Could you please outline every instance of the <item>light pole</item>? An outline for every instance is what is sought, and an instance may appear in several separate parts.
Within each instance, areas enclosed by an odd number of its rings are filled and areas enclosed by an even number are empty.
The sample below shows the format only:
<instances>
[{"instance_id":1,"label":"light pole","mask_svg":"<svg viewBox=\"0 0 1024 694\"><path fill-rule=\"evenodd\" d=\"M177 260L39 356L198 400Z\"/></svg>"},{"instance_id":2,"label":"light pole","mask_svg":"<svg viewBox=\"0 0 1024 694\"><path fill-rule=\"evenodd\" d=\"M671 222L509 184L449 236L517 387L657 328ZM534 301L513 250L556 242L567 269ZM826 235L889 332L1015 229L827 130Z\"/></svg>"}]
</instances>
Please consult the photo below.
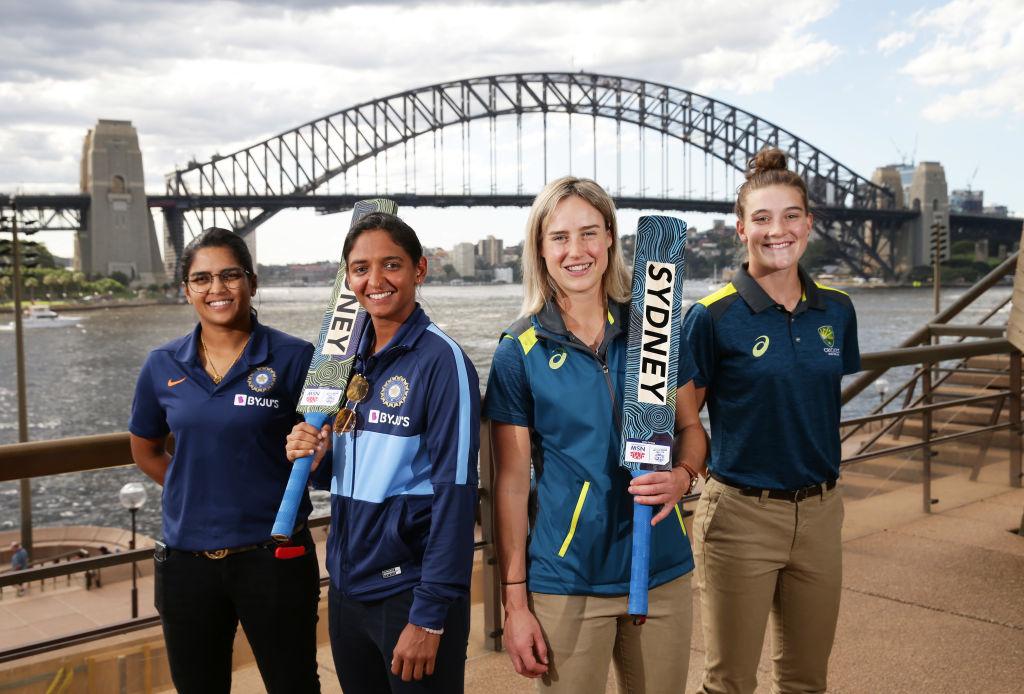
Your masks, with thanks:
<instances>
[{"instance_id":1,"label":"light pole","mask_svg":"<svg viewBox=\"0 0 1024 694\"><path fill-rule=\"evenodd\" d=\"M26 381L21 300L21 255L18 231L18 216L15 198L12 196L8 198L11 214L0 217L0 229L12 232L12 265L16 363L16 388L18 407L18 440L23 443L28 441ZM19 498L21 525L21 544L31 556L33 552L31 502L31 479L20 479L19 484Z\"/></svg>"},{"instance_id":2,"label":"light pole","mask_svg":"<svg viewBox=\"0 0 1024 694\"><path fill-rule=\"evenodd\" d=\"M144 486L137 482L131 482L124 485L119 492L119 499L122 506L129 510L131 517L131 531L130 550L134 550L136 546L136 513L146 502L146 492ZM136 576L136 564L132 562L132 585L131 592L132 614L133 619L138 617L138 600Z\"/></svg>"}]
</instances>

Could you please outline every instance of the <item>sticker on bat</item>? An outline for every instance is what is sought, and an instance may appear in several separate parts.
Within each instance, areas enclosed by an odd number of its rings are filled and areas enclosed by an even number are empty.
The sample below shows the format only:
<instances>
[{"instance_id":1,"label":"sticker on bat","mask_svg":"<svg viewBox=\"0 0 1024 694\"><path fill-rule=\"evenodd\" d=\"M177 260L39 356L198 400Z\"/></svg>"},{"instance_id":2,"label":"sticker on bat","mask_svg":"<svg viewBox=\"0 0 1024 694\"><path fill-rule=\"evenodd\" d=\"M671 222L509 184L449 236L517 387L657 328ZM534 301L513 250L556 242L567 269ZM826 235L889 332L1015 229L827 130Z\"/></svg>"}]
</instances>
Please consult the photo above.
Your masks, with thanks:
<instances>
[{"instance_id":1,"label":"sticker on bat","mask_svg":"<svg viewBox=\"0 0 1024 694\"><path fill-rule=\"evenodd\" d=\"M637 398L638 402L666 406L668 394L668 376L671 345L673 288L675 273L674 264L649 261L646 266L645 279L645 296L643 314L643 330L641 344L639 383Z\"/></svg>"},{"instance_id":2,"label":"sticker on bat","mask_svg":"<svg viewBox=\"0 0 1024 694\"><path fill-rule=\"evenodd\" d=\"M303 390L300 400L301 405L313 407L332 407L337 405L340 401L343 392L341 389L327 388L307 388Z\"/></svg>"},{"instance_id":3,"label":"sticker on bat","mask_svg":"<svg viewBox=\"0 0 1024 694\"><path fill-rule=\"evenodd\" d=\"M625 453L627 461L632 464L654 466L668 468L671 463L671 447L667 445L661 445L653 442L636 439L627 439Z\"/></svg>"}]
</instances>

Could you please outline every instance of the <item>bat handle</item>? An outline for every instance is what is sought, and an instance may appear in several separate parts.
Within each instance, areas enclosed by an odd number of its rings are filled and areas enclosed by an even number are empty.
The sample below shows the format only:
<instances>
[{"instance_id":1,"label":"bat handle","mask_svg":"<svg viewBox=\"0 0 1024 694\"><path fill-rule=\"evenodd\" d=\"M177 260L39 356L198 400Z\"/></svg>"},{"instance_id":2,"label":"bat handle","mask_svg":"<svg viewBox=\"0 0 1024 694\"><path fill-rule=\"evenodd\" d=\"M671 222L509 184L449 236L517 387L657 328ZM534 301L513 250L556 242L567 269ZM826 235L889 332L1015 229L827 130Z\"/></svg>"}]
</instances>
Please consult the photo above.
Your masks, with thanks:
<instances>
[{"instance_id":1,"label":"bat handle","mask_svg":"<svg viewBox=\"0 0 1024 694\"><path fill-rule=\"evenodd\" d=\"M310 470L314 456L310 455L295 460L282 498L272 530L272 539L281 542L289 540L295 528L295 520L307 486ZM323 426L329 415L321 412L305 413L305 422L318 430Z\"/></svg>"},{"instance_id":2,"label":"bat handle","mask_svg":"<svg viewBox=\"0 0 1024 694\"><path fill-rule=\"evenodd\" d=\"M633 619L634 624L641 625L647 620L648 600L652 507L634 501L633 528L630 585L628 601L628 610ZM649 473L644 470L632 471L633 478Z\"/></svg>"}]
</instances>

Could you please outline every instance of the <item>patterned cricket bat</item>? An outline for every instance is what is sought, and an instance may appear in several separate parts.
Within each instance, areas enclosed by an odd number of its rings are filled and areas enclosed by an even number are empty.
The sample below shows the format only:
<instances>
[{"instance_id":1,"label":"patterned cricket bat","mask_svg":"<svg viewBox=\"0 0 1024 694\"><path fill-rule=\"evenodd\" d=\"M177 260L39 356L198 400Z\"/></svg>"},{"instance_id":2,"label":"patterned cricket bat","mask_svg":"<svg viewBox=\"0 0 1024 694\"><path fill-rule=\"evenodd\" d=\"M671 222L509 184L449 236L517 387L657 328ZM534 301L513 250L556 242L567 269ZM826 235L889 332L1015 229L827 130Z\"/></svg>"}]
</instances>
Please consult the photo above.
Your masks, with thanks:
<instances>
[{"instance_id":1,"label":"patterned cricket bat","mask_svg":"<svg viewBox=\"0 0 1024 694\"><path fill-rule=\"evenodd\" d=\"M343 257L337 273L331 298L324 313L314 354L306 378L297 411L307 423L318 429L339 411L364 324L367 318L355 295L345 284L346 269ZM295 460L271 533L274 541L288 541L294 531L295 519L307 485L313 455ZM397 215L397 204L390 200L380 198L358 201L353 209L352 224L371 212L384 212Z\"/></svg>"},{"instance_id":2,"label":"patterned cricket bat","mask_svg":"<svg viewBox=\"0 0 1024 694\"><path fill-rule=\"evenodd\" d=\"M665 216L642 216L638 223L630 311L622 426L622 464L635 477L655 471L669 471L672 466L672 448L674 429L679 347L682 339L682 309L686 223L679 219ZM635 624L643 624L647 618L652 507L634 503L630 589L628 607Z\"/></svg>"}]
</instances>

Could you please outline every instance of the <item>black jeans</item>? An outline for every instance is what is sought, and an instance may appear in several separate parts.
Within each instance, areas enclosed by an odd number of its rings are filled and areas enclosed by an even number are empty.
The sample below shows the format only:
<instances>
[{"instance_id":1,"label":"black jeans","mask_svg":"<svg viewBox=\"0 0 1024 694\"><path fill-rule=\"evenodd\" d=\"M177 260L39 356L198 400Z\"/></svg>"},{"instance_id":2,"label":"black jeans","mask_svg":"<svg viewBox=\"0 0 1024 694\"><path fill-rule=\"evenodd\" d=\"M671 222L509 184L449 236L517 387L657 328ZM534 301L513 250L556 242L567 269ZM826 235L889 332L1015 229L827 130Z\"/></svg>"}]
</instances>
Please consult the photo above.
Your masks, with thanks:
<instances>
[{"instance_id":1,"label":"black jeans","mask_svg":"<svg viewBox=\"0 0 1024 694\"><path fill-rule=\"evenodd\" d=\"M268 693L316 693L320 691L316 659L316 628L319 593L319 567L308 529L295 538L308 549L305 555L290 559L276 559L272 548L261 548L235 554L216 560L196 556L189 552L170 550L165 559L155 563L155 603L161 617L172 681L180 694L225 694L230 692L232 648L237 626L241 622Z\"/></svg>"},{"instance_id":2,"label":"black jeans","mask_svg":"<svg viewBox=\"0 0 1024 694\"><path fill-rule=\"evenodd\" d=\"M436 657L434 674L419 681L404 682L390 672L393 650L407 622L414 595L410 590L382 600L362 602L346 598L332 587L329 591L329 629L333 656L340 684L345 694L457 694L464 691L464 676L469 629L469 601L467 596L456 601L450 606Z\"/></svg>"}]
</instances>

